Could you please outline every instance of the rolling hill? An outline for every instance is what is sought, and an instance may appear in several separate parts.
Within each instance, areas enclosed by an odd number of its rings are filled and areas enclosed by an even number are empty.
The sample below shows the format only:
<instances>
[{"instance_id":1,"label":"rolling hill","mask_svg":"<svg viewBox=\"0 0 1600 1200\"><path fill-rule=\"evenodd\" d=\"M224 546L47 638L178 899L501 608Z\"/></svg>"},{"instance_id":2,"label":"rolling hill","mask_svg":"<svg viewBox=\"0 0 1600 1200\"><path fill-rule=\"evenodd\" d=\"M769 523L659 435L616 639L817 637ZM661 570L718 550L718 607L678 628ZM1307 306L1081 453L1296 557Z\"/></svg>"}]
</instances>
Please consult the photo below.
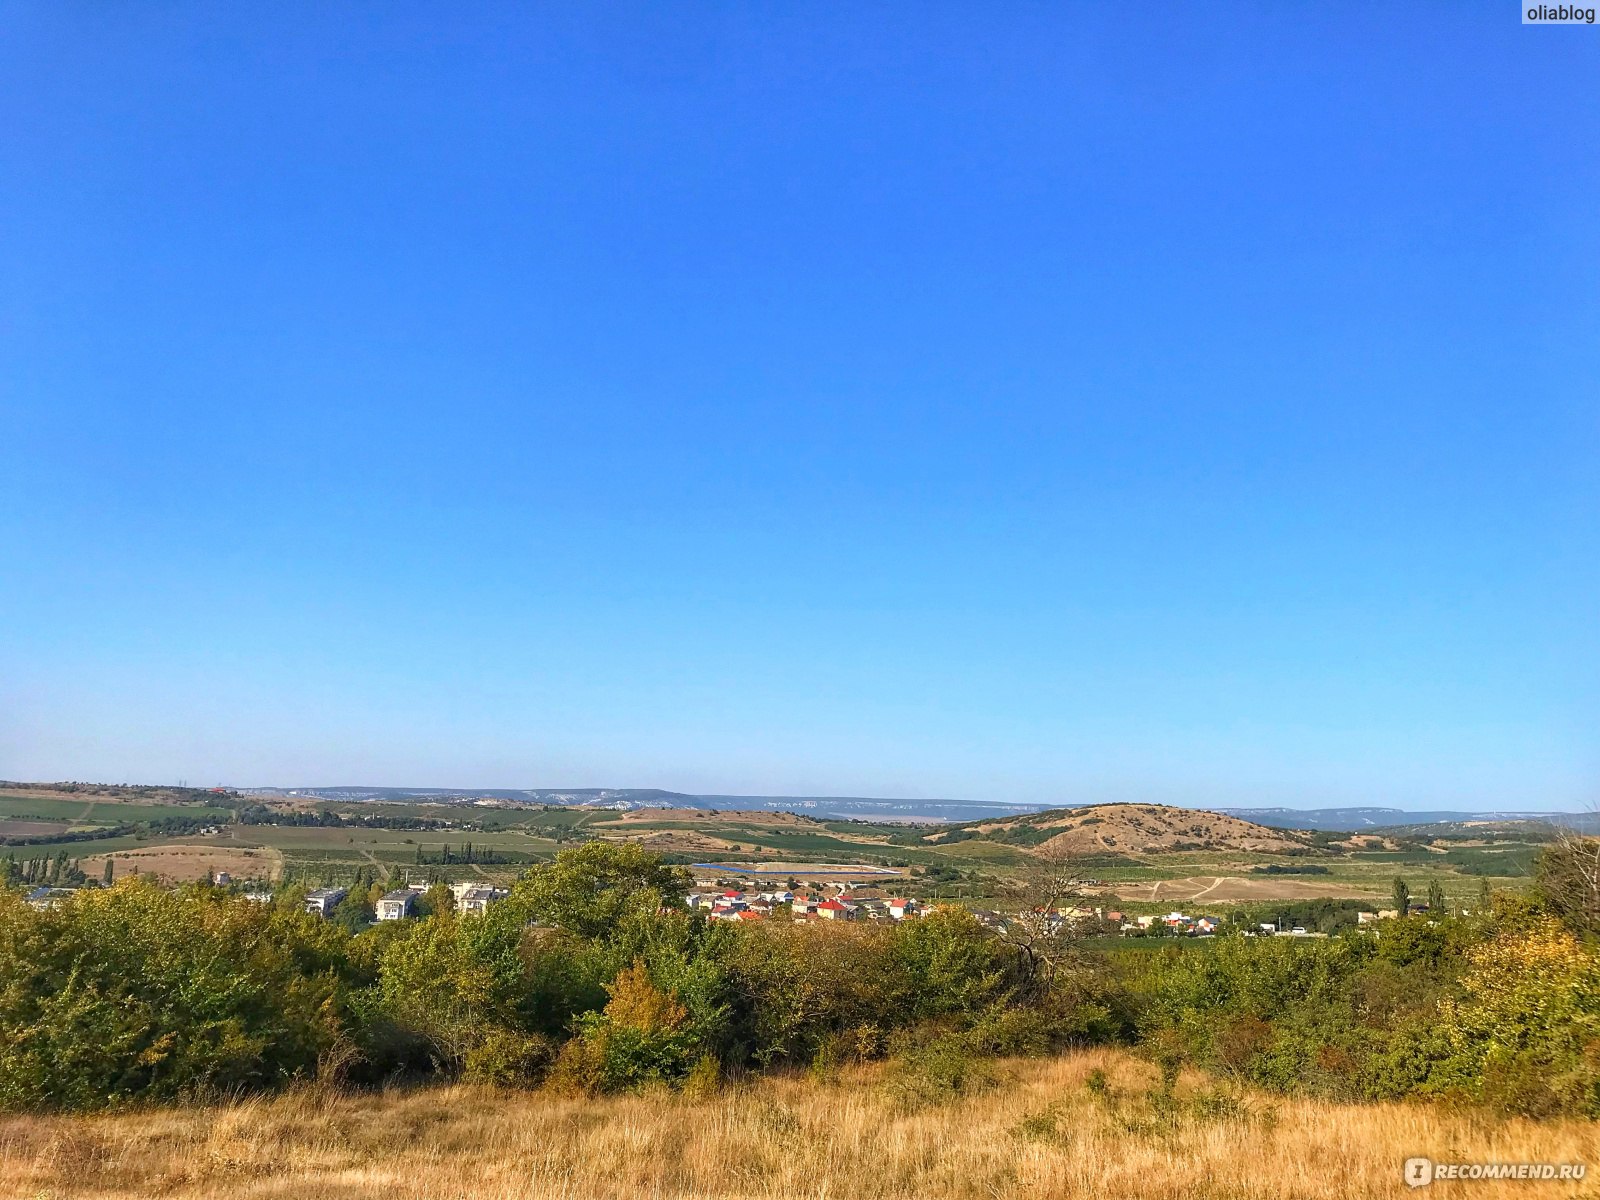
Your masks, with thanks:
<instances>
[{"instance_id":1,"label":"rolling hill","mask_svg":"<svg viewBox=\"0 0 1600 1200\"><path fill-rule=\"evenodd\" d=\"M1310 839L1302 832L1268 827L1225 814L1150 804L1108 804L968 823L956 830L943 830L926 835L924 840L935 845L974 838L1027 847L1036 853L1137 855L1195 850L1227 850L1258 853L1293 853L1309 849Z\"/></svg>"}]
</instances>

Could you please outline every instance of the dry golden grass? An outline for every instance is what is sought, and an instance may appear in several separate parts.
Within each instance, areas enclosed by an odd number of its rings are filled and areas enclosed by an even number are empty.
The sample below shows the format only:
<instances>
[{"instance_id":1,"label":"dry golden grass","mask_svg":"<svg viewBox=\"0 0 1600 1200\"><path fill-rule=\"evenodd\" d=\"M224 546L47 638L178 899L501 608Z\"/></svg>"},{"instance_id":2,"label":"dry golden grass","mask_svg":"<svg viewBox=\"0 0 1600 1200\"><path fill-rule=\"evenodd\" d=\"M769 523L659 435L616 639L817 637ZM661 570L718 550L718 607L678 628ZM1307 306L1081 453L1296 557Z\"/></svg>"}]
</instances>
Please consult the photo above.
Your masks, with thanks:
<instances>
[{"instance_id":1,"label":"dry golden grass","mask_svg":"<svg viewBox=\"0 0 1600 1200\"><path fill-rule=\"evenodd\" d=\"M107 857L113 858L117 878L122 878L134 870L168 884L210 879L218 871L226 872L238 879L281 877L284 864L283 854L276 849L243 847L223 842L175 842L88 856L82 860L83 868L90 878L98 878Z\"/></svg>"},{"instance_id":2,"label":"dry golden grass","mask_svg":"<svg viewBox=\"0 0 1600 1200\"><path fill-rule=\"evenodd\" d=\"M1265 826L1224 814L1152 804L1115 803L1055 812L1046 817L1027 815L987 821L974 827L985 835L1004 829L1023 828L1059 831L1034 849L1039 852L1143 854L1170 851L1186 844L1199 843L1207 849L1275 853L1304 849L1305 835Z\"/></svg>"},{"instance_id":3,"label":"dry golden grass","mask_svg":"<svg viewBox=\"0 0 1600 1200\"><path fill-rule=\"evenodd\" d=\"M1108 1103L1085 1087L1093 1069L1104 1070L1113 1091L1143 1094L1154 1080L1149 1068L1120 1053L1086 1052L1055 1060L1007 1063L996 1089L906 1114L885 1096L880 1071L864 1070L827 1085L802 1077L768 1078L699 1101L676 1095L589 1100L464 1086L346 1096L311 1090L226 1106L84 1118L38 1117L0 1121L0 1197L94 1198L155 1196L186 1200L447 1200L586 1200L599 1197L746 1198L753 1200L933 1200L1006 1197L1253 1198L1391 1197L1401 1193L1401 1163L1414 1153L1450 1160L1599 1162L1596 1127L1588 1123L1507 1121L1419 1106L1346 1106L1296 1101L1276 1103L1275 1118L1189 1115L1169 1131L1128 1126L1140 1102ZM1592 1195L1592 1185L1518 1182L1440 1182L1430 1192L1486 1198Z\"/></svg>"}]
</instances>

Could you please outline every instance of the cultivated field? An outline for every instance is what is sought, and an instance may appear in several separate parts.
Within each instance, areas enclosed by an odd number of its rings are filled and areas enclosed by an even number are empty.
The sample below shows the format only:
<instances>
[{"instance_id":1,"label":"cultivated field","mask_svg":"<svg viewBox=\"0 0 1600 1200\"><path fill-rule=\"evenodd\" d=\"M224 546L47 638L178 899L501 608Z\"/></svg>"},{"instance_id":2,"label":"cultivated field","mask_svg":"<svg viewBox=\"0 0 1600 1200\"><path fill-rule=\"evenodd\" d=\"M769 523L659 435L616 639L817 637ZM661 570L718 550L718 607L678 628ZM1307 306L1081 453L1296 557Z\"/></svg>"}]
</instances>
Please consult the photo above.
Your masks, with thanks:
<instances>
[{"instance_id":1,"label":"cultivated field","mask_svg":"<svg viewBox=\"0 0 1600 1200\"><path fill-rule=\"evenodd\" d=\"M1249 901L1344 899L1360 899L1383 895L1382 887L1363 887L1350 882L1331 882L1321 879L1278 876L1244 876L1210 875L1156 880L1149 883L1125 883L1093 889L1098 892L1114 891L1121 900L1149 904L1185 902L1223 903Z\"/></svg>"},{"instance_id":2,"label":"cultivated field","mask_svg":"<svg viewBox=\"0 0 1600 1200\"><path fill-rule=\"evenodd\" d=\"M210 879L218 872L226 872L237 880L274 880L282 876L283 855L272 849L255 849L226 844L218 845L208 839L208 844L178 843L136 847L107 854L90 855L82 860L84 869L91 879L98 879L108 856L118 879L133 872L154 877L167 884Z\"/></svg>"},{"instance_id":3,"label":"cultivated field","mask_svg":"<svg viewBox=\"0 0 1600 1200\"><path fill-rule=\"evenodd\" d=\"M599 1100L461 1087L346 1096L311 1090L238 1104L93 1117L20 1117L0 1121L0 1195L56 1200L110 1200L142 1195L187 1200L588 1200L651 1196L663 1200L1040 1200L1112 1197L1129 1200L1356 1200L1403 1195L1402 1163L1414 1154L1448 1160L1600 1162L1600 1134L1591 1122L1503 1120L1417 1105L1350 1106L1222 1093L1200 1078L1185 1078L1171 1103L1152 1102L1155 1071L1125 1054L1096 1050L1055 1060L1002 1062L992 1087L944 1103L905 1094L881 1068L859 1068L827 1083L805 1076L769 1078L699 1099L670 1093ZM1493 1200L1593 1195L1592 1188L1565 1182L1436 1183L1431 1192Z\"/></svg>"},{"instance_id":4,"label":"cultivated field","mask_svg":"<svg viewBox=\"0 0 1600 1200\"><path fill-rule=\"evenodd\" d=\"M140 798L99 795L78 796L51 792L44 789L17 789L0 792L0 818L22 818L61 821L74 825L102 826L135 821L149 821L170 818L225 819L229 813L226 809L205 805L179 805Z\"/></svg>"},{"instance_id":5,"label":"cultivated field","mask_svg":"<svg viewBox=\"0 0 1600 1200\"><path fill-rule=\"evenodd\" d=\"M263 877L262 857L270 862L270 877L307 883L348 882L360 868L380 873L417 867L450 879L512 880L531 865L551 860L562 848L587 840L634 841L678 864L717 863L733 868L779 870L804 881L831 864L897 871L912 894L996 903L1009 884L1050 856L1058 869L1098 882L1092 891L1130 912L1260 901L1353 900L1381 907L1398 875L1420 896L1436 880L1454 904L1473 905L1485 878L1497 887L1522 887L1538 845L1535 831L1504 822L1473 839L1357 835L1318 845L1311 834L1286 835L1231 818L1148 805L1113 806L937 827L814 818L790 813L419 803L382 803L272 798L267 806L281 817L315 818L330 812L346 823L293 825L238 822L212 795L200 790L87 788L72 792L43 785L8 785L0 790L0 836L28 842L0 848L18 859L51 857L63 851L95 878L105 854L134 853L141 869L169 879L198 878L219 869L239 877ZM175 820L217 822L216 834L161 832L149 823ZM115 830L118 836L55 841L53 837ZM463 862L470 841L474 861Z\"/></svg>"}]
</instances>

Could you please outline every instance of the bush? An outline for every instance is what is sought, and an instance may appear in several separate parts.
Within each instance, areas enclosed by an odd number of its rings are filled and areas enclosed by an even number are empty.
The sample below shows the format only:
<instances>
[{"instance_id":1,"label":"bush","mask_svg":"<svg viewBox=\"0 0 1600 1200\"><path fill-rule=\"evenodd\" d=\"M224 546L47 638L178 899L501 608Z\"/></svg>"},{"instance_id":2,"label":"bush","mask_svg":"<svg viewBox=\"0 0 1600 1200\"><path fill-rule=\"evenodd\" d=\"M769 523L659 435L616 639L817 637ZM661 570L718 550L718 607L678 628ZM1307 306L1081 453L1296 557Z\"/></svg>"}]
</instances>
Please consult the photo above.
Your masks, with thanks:
<instances>
[{"instance_id":1,"label":"bush","mask_svg":"<svg viewBox=\"0 0 1600 1200\"><path fill-rule=\"evenodd\" d=\"M345 932L301 913L280 913L203 888L173 893L136 878L108 889L83 892L58 909L34 912L13 892L0 892L0 1109L96 1108L145 1099L165 1100L266 1088L314 1075L320 1058L351 1040L352 1022L345 1003L349 981L336 972Z\"/></svg>"},{"instance_id":2,"label":"bush","mask_svg":"<svg viewBox=\"0 0 1600 1200\"><path fill-rule=\"evenodd\" d=\"M549 1040L537 1034L524 1034L502 1029L490 1030L476 1045L468 1049L464 1057L464 1076L470 1080L508 1086L533 1084L541 1078L553 1058L553 1048Z\"/></svg>"},{"instance_id":3,"label":"bush","mask_svg":"<svg viewBox=\"0 0 1600 1200\"><path fill-rule=\"evenodd\" d=\"M1437 1090L1457 1090L1503 1111L1535 1116L1569 1113L1600 1117L1600 961L1555 921L1548 920L1527 930L1508 933L1471 950L1462 999L1445 1001L1441 1011L1451 1053L1430 1074L1429 1083Z\"/></svg>"},{"instance_id":4,"label":"bush","mask_svg":"<svg viewBox=\"0 0 1600 1200\"><path fill-rule=\"evenodd\" d=\"M991 1062L973 1054L965 1040L957 1035L944 1035L906 1049L896 1056L884 1084L886 1093L901 1112L913 1112L930 1105L947 1103L965 1095L991 1088L997 1083L998 1076Z\"/></svg>"},{"instance_id":5,"label":"bush","mask_svg":"<svg viewBox=\"0 0 1600 1200\"><path fill-rule=\"evenodd\" d=\"M642 960L620 974L608 989L611 998L602 1012L581 1018L578 1035L567 1044L557 1061L553 1081L566 1090L607 1092L637 1090L649 1085L680 1083L700 1058L698 1039L690 1023L688 1009L652 982Z\"/></svg>"}]
</instances>

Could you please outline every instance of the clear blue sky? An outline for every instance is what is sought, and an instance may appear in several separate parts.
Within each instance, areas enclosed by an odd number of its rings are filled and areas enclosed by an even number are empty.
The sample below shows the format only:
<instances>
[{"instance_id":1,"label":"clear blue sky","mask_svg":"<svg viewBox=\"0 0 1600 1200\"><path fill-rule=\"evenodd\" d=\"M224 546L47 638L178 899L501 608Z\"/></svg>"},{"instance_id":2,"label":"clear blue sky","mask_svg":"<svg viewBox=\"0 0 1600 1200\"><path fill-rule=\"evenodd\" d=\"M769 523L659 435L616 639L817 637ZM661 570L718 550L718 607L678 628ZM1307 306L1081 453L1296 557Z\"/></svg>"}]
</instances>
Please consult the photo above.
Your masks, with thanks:
<instances>
[{"instance_id":1,"label":"clear blue sky","mask_svg":"<svg viewBox=\"0 0 1600 1200\"><path fill-rule=\"evenodd\" d=\"M480 786L654 786L709 791L914 795L1021 801L1140 798L1204 804L1581 806L1600 793L1600 30L1522 26L1507 3L1130 5L81 4L0 4L0 777Z\"/></svg>"}]
</instances>

